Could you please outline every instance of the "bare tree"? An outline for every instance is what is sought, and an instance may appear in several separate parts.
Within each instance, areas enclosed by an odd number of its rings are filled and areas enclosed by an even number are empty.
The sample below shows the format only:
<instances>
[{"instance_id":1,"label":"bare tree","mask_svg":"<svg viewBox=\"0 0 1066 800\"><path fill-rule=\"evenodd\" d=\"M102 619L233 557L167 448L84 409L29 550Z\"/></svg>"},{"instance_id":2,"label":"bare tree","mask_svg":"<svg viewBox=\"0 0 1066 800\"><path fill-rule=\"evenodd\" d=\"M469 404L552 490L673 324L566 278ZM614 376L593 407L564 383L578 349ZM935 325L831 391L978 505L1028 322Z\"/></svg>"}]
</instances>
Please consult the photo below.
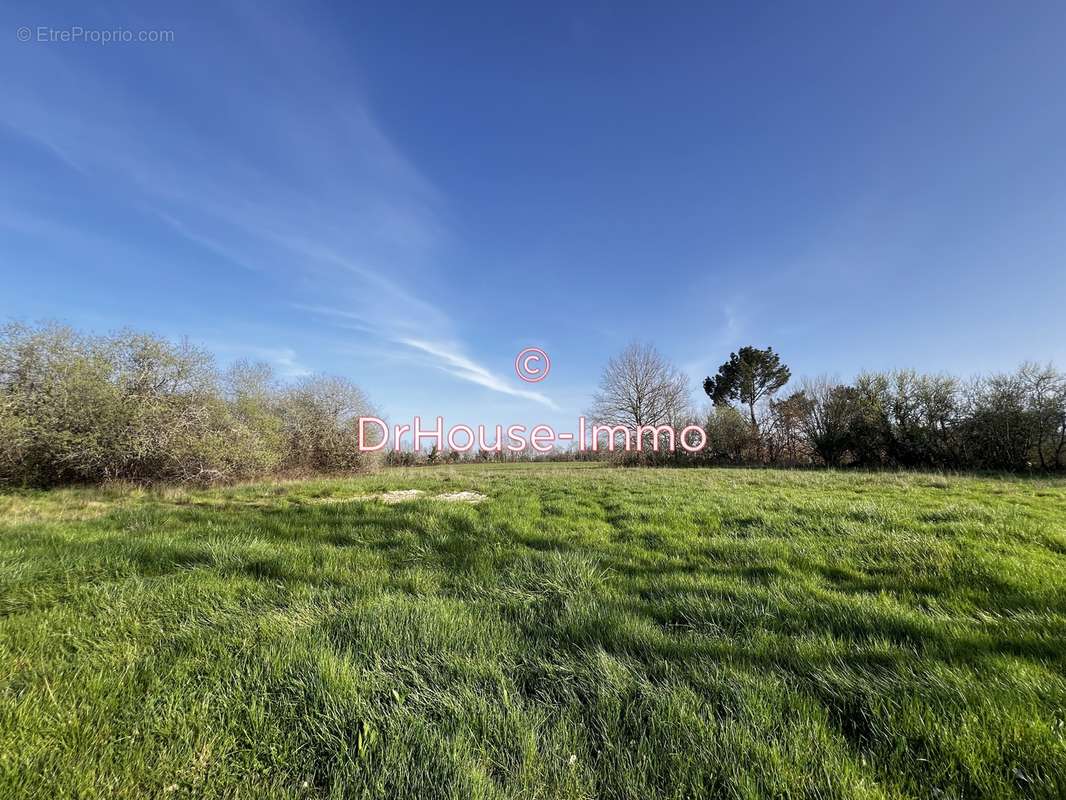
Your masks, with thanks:
<instances>
[{"instance_id":1,"label":"bare tree","mask_svg":"<svg viewBox=\"0 0 1066 800\"><path fill-rule=\"evenodd\" d=\"M1026 393L1026 405L1030 412L1034 429L1034 444L1041 469L1047 469L1061 466L1061 458L1066 445L1066 375L1057 371L1051 364L1040 366L1031 362L1025 362L1018 371L1018 378Z\"/></svg>"},{"instance_id":2,"label":"bare tree","mask_svg":"<svg viewBox=\"0 0 1066 800\"><path fill-rule=\"evenodd\" d=\"M626 347L619 355L610 359L604 369L588 415L594 423L612 426L625 426L634 431L643 427L655 427L673 424L684 416L688 407L688 389L686 377L670 362L651 345L634 342ZM639 450L642 443L636 442Z\"/></svg>"}]
</instances>

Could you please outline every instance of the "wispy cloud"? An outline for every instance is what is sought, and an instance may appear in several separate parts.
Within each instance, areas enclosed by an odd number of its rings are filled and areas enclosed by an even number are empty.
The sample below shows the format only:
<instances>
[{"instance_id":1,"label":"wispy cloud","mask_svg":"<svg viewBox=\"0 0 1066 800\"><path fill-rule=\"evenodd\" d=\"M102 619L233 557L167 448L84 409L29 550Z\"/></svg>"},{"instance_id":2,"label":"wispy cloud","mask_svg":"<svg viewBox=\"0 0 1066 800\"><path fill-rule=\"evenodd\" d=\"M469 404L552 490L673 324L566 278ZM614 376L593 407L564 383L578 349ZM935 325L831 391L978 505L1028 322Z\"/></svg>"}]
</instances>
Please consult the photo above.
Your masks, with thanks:
<instances>
[{"instance_id":1,"label":"wispy cloud","mask_svg":"<svg viewBox=\"0 0 1066 800\"><path fill-rule=\"evenodd\" d=\"M479 364L442 344L415 339L400 339L401 343L428 354L433 357L435 366L461 379L502 393L535 401L557 411L559 407L549 398L541 393L517 388Z\"/></svg>"},{"instance_id":2,"label":"wispy cloud","mask_svg":"<svg viewBox=\"0 0 1066 800\"><path fill-rule=\"evenodd\" d=\"M0 66L18 67L19 78L0 109L0 122L133 208L160 220L162 229L243 270L240 280L288 293L286 305L319 317L330 316L336 327L358 331L399 352L418 353L450 376L505 395L556 407L543 393L520 388L477 362L459 335L441 296L440 253L449 240L446 196L407 157L378 122L344 51L304 29L297 17L269 20L237 3L218 12L240 18L225 37L200 30L195 63L175 50L128 50L129 68L136 68L135 58L150 59L151 87L117 81L77 48L21 48L17 63L0 55ZM266 359L289 377L306 373L290 349L248 345L243 352ZM190 86L195 87L196 119L174 113ZM269 76L250 95L247 81L252 76ZM279 65L276 43L281 35L287 43Z\"/></svg>"},{"instance_id":3,"label":"wispy cloud","mask_svg":"<svg viewBox=\"0 0 1066 800\"><path fill-rule=\"evenodd\" d=\"M358 313L327 307L297 305L300 310L331 318L340 326L380 337L429 357L425 362L454 377L503 394L534 401L554 410L558 410L556 403L542 393L521 388L465 355L460 345L452 341L441 341L415 336L399 331L387 331L377 327Z\"/></svg>"}]
</instances>

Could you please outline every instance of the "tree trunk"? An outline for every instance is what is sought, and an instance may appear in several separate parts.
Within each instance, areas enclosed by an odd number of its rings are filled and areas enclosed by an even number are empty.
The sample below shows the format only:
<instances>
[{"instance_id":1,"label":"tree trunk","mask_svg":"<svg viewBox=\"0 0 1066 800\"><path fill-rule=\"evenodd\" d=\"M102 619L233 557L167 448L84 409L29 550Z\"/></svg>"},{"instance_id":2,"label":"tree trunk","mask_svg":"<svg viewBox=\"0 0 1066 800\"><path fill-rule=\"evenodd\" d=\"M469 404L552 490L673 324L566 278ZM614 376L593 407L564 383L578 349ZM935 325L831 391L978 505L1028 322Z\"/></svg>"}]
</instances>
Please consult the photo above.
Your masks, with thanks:
<instances>
[{"instance_id":1,"label":"tree trunk","mask_svg":"<svg viewBox=\"0 0 1066 800\"><path fill-rule=\"evenodd\" d=\"M749 409L750 419L755 446L756 456L756 461L761 461L762 455L762 445L760 437L754 409L754 402L749 404Z\"/></svg>"}]
</instances>

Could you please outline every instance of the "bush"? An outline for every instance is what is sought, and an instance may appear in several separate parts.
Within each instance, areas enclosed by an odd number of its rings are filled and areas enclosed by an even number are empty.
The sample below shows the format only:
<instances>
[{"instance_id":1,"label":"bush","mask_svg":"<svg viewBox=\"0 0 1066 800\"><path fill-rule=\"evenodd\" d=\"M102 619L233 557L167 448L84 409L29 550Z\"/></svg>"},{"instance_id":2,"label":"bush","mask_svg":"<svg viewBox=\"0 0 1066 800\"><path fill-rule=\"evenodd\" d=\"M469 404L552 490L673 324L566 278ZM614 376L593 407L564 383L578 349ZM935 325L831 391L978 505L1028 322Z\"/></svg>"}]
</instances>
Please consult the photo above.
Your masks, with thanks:
<instances>
[{"instance_id":1,"label":"bush","mask_svg":"<svg viewBox=\"0 0 1066 800\"><path fill-rule=\"evenodd\" d=\"M279 398L277 413L281 423L285 446L284 466L288 469L318 471L341 471L358 469L366 464L367 454L359 452L358 421L360 417L374 414L367 399L359 388L346 379L333 377L316 377L307 379L283 392Z\"/></svg>"},{"instance_id":2,"label":"bush","mask_svg":"<svg viewBox=\"0 0 1066 800\"><path fill-rule=\"evenodd\" d=\"M1066 376L1052 368L1025 364L1014 373L979 379L964 386L952 377L923 375L910 371L860 375L853 386L834 385L825 381L807 383L801 393L808 403L804 427L810 445L828 466L847 463L859 466L950 469L1056 470L1066 468Z\"/></svg>"},{"instance_id":3,"label":"bush","mask_svg":"<svg viewBox=\"0 0 1066 800\"><path fill-rule=\"evenodd\" d=\"M220 376L209 353L186 342L175 343L153 335L127 331L108 336L88 336L61 325L28 326L14 324L0 330L0 483L44 486L115 479L142 481L168 480L205 482L259 476L281 468L352 470L363 466L356 438L358 416L370 410L364 395L353 385L340 379L316 378L292 388L279 387L265 365L239 364Z\"/></svg>"}]
</instances>

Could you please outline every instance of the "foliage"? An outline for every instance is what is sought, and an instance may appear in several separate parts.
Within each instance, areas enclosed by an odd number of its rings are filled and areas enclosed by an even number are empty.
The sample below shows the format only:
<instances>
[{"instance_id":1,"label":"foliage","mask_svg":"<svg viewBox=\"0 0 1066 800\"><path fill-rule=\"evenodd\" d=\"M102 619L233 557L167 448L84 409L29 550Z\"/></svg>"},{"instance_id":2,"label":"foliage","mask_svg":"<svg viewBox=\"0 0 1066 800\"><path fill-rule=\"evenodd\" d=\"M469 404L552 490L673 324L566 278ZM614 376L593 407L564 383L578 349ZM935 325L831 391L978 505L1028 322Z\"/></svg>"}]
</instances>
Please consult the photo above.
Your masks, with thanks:
<instances>
[{"instance_id":1,"label":"foliage","mask_svg":"<svg viewBox=\"0 0 1066 800\"><path fill-rule=\"evenodd\" d=\"M129 330L108 336L90 336L59 325L12 325L0 329L0 484L42 486L108 480L212 482L283 473L347 472L367 468L369 458L359 450L359 417L375 414L365 394L349 380L316 375L287 385L277 380L267 365L239 362L220 372L204 349ZM988 376L964 383L947 375L926 375L910 370L860 374L848 385L824 378L804 381L781 399L776 397L791 375L772 348L741 347L703 386L714 402L707 413L691 406L686 376L651 345L634 343L606 364L588 416L594 425L646 427L634 452L626 452L618 431L615 452L604 451L609 432L600 434L600 452L476 452L383 453L380 458L389 465L453 463L460 461L611 460L619 464L703 465L711 463L958 470L1066 470L1066 375L1050 366L1026 364L1013 373ZM670 448L666 425L678 432L688 424L704 424L707 447L697 454Z\"/></svg>"},{"instance_id":2,"label":"foliage","mask_svg":"<svg viewBox=\"0 0 1066 800\"><path fill-rule=\"evenodd\" d=\"M1049 366L1025 364L1013 374L992 376L964 384L949 375L925 375L912 370L860 374L850 386L824 377L804 382L780 402L772 396L788 381L789 371L770 347L763 351L748 347L732 354L714 378L706 378L704 388L716 407L707 421L708 452L687 459L695 463L710 460L747 463L848 465L872 468L1022 470L1066 470L1066 375ZM717 409L732 409L731 400L744 406L750 423L749 443L739 447L739 434L727 426L732 420Z\"/></svg>"},{"instance_id":3,"label":"foliage","mask_svg":"<svg viewBox=\"0 0 1066 800\"><path fill-rule=\"evenodd\" d=\"M228 480L266 474L278 469L351 470L362 464L356 441L356 419L370 409L363 394L346 380L327 378L310 379L291 387L278 386L265 365L238 364L220 375L208 353L185 342L176 343L148 334L126 331L108 336L89 336L60 325L10 325L0 330L0 482L41 486L112 479L201 481Z\"/></svg>"},{"instance_id":4,"label":"foliage","mask_svg":"<svg viewBox=\"0 0 1066 800\"><path fill-rule=\"evenodd\" d=\"M709 410L706 426L708 437L708 450L712 459L740 464L746 460L753 445L753 432L739 411L735 407L727 406L714 406Z\"/></svg>"},{"instance_id":5,"label":"foliage","mask_svg":"<svg viewBox=\"0 0 1066 800\"><path fill-rule=\"evenodd\" d=\"M780 356L769 346L765 350L746 345L737 352L731 353L729 360L721 365L716 376L705 378L703 386L705 392L715 405L723 405L732 400L737 401L748 407L751 425L754 429L757 425L755 409L758 402L769 398L788 382L791 374L788 366L781 363Z\"/></svg>"}]
</instances>

